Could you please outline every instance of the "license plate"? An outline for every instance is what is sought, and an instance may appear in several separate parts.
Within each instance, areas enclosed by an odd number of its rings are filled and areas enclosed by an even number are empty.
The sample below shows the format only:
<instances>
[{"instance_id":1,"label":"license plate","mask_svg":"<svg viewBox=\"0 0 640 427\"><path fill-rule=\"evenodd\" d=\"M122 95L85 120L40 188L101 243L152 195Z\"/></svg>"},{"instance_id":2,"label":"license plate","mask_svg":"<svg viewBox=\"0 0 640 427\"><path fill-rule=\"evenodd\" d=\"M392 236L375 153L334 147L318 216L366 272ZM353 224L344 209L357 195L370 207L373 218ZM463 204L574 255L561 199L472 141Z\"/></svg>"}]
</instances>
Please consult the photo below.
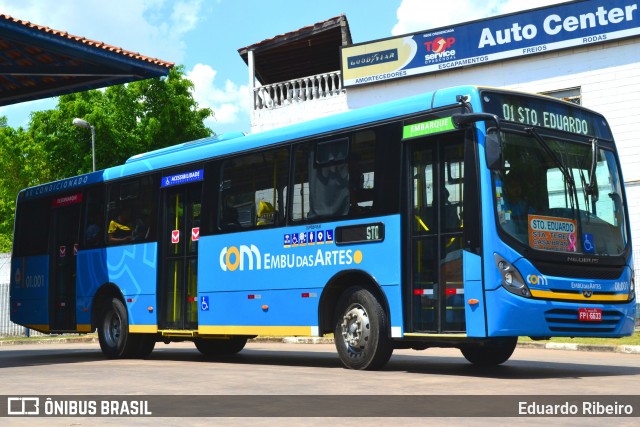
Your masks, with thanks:
<instances>
[{"instance_id":1,"label":"license plate","mask_svg":"<svg viewBox=\"0 0 640 427\"><path fill-rule=\"evenodd\" d=\"M579 321L588 322L602 322L602 309L598 308L579 308L578 313Z\"/></svg>"}]
</instances>

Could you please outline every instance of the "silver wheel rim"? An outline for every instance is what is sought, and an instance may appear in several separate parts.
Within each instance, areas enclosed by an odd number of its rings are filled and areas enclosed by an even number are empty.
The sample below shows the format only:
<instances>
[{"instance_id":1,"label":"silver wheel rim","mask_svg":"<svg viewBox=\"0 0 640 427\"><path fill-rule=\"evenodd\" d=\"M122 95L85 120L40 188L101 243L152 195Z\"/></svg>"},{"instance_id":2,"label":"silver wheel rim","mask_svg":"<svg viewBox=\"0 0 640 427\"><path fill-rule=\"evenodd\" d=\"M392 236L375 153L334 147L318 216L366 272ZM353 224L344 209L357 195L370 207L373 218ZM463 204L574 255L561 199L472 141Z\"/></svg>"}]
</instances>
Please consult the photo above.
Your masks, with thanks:
<instances>
[{"instance_id":1,"label":"silver wheel rim","mask_svg":"<svg viewBox=\"0 0 640 427\"><path fill-rule=\"evenodd\" d=\"M343 317L341 327L341 335L351 357L359 357L365 349L370 338L370 324L368 315L365 309L360 304L355 304L349 308Z\"/></svg>"},{"instance_id":2,"label":"silver wheel rim","mask_svg":"<svg viewBox=\"0 0 640 427\"><path fill-rule=\"evenodd\" d=\"M105 341L110 347L117 348L121 337L121 319L115 312L111 311L105 319Z\"/></svg>"}]
</instances>

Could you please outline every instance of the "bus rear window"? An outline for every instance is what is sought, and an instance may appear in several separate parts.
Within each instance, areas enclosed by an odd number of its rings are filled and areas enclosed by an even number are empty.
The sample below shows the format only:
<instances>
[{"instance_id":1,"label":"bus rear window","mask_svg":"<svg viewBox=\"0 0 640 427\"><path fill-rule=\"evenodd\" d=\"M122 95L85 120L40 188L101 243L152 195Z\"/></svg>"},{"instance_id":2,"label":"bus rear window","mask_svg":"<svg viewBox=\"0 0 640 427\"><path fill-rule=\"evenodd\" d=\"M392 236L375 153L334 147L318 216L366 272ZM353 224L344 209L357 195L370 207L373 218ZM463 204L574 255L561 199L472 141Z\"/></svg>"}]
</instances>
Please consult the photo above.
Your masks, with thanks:
<instances>
[{"instance_id":1,"label":"bus rear window","mask_svg":"<svg viewBox=\"0 0 640 427\"><path fill-rule=\"evenodd\" d=\"M50 200L47 198L24 202L19 204L17 210L16 230L14 244L14 256L28 256L46 254L48 249Z\"/></svg>"}]
</instances>

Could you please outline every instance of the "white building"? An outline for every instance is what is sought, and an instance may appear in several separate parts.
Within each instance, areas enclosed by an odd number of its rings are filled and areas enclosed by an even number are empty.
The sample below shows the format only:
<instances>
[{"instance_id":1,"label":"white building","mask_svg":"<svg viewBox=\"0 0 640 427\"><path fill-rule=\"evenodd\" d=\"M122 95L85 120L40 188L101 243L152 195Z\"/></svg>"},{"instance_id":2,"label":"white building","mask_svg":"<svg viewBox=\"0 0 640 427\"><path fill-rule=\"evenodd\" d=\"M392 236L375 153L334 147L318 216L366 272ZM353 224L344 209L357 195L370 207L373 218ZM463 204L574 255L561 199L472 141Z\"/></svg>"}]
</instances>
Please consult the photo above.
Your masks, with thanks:
<instances>
[{"instance_id":1,"label":"white building","mask_svg":"<svg viewBox=\"0 0 640 427\"><path fill-rule=\"evenodd\" d=\"M618 146L629 204L636 273L640 271L640 6L634 0L584 0L466 23L352 46L346 17L342 16L273 38L239 50L249 67L250 81L254 90L254 109L252 115L252 133L450 86L469 84L513 89L556 96L573 101L601 113L608 119ZM327 60L341 55L341 64ZM273 68L281 72L264 79ZM299 73L292 77L282 70Z\"/></svg>"}]
</instances>

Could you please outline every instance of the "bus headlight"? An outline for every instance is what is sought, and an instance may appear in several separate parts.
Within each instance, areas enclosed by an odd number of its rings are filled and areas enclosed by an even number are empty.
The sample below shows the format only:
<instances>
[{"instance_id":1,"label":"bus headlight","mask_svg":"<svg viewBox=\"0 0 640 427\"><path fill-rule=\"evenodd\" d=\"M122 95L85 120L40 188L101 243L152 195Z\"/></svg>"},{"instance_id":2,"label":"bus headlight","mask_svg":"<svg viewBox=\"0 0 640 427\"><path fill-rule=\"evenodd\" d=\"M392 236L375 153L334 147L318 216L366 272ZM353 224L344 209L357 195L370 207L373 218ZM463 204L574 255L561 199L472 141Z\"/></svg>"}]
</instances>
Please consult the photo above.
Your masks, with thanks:
<instances>
[{"instance_id":1,"label":"bus headlight","mask_svg":"<svg viewBox=\"0 0 640 427\"><path fill-rule=\"evenodd\" d=\"M630 287L629 289L628 300L631 301L635 298L635 271L633 270L631 270L632 274L631 275Z\"/></svg>"},{"instance_id":2,"label":"bus headlight","mask_svg":"<svg viewBox=\"0 0 640 427\"><path fill-rule=\"evenodd\" d=\"M499 255L494 253L494 257L496 265L502 277L502 286L511 293L521 296L528 297L532 296L520 272L509 262Z\"/></svg>"}]
</instances>

